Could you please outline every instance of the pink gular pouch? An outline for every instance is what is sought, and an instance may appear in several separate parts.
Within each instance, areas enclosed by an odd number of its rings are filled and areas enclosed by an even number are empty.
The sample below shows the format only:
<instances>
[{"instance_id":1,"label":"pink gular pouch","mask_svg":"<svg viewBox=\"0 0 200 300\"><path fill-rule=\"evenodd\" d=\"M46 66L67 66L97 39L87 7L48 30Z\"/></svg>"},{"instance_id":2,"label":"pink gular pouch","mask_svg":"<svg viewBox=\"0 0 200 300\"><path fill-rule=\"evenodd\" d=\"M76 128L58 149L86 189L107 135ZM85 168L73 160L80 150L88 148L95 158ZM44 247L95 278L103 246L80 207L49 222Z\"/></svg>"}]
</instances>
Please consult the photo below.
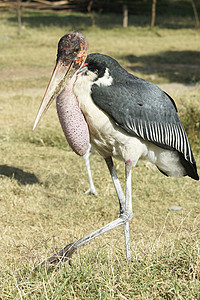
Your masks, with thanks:
<instances>
[{"instance_id":1,"label":"pink gular pouch","mask_svg":"<svg viewBox=\"0 0 200 300\"><path fill-rule=\"evenodd\" d=\"M76 80L76 75L75 73L66 86L58 96L56 100L57 111L62 128L68 143L75 153L82 156L86 153L89 147L90 138L89 134L89 130L84 116L78 104L76 97L73 92L73 87Z\"/></svg>"}]
</instances>

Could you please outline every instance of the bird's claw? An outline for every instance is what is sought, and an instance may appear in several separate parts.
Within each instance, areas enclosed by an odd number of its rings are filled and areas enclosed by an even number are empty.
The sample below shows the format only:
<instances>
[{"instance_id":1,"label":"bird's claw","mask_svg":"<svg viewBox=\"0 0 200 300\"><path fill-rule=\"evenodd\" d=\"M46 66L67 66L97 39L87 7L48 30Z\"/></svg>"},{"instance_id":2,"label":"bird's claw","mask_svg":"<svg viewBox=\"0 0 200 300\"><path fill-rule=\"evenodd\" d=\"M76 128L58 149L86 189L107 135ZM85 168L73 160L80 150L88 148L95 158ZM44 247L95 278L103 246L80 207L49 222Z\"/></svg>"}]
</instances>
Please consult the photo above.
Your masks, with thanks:
<instances>
[{"instance_id":1,"label":"bird's claw","mask_svg":"<svg viewBox=\"0 0 200 300\"><path fill-rule=\"evenodd\" d=\"M69 264L71 265L71 259L73 254L76 250L78 248L74 247L74 243L72 243L68 245L48 259L44 261L38 265L36 266L34 270L36 270L43 266L53 265L57 264L57 267L55 268L59 269L60 265L61 262L65 262L65 261L69 260Z\"/></svg>"}]
</instances>

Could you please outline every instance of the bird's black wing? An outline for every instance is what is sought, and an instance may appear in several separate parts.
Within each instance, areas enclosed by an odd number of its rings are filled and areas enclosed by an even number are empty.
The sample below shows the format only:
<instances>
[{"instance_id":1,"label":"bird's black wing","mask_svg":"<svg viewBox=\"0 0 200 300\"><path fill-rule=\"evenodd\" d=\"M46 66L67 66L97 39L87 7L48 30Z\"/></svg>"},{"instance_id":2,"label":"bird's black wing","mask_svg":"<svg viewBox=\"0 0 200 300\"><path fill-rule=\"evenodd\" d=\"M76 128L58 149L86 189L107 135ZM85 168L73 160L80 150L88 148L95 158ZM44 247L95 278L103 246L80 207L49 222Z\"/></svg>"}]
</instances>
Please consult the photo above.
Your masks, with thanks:
<instances>
[{"instance_id":1,"label":"bird's black wing","mask_svg":"<svg viewBox=\"0 0 200 300\"><path fill-rule=\"evenodd\" d=\"M94 103L112 118L117 125L124 129L128 133L149 141L165 149L177 150L185 160L191 164L196 169L195 161L190 147L188 139L182 124L178 116L175 104L171 97L169 96L158 87L151 83L136 77L130 75L126 82L113 82L113 84L109 86L99 86L93 82L91 95Z\"/></svg>"}]
</instances>

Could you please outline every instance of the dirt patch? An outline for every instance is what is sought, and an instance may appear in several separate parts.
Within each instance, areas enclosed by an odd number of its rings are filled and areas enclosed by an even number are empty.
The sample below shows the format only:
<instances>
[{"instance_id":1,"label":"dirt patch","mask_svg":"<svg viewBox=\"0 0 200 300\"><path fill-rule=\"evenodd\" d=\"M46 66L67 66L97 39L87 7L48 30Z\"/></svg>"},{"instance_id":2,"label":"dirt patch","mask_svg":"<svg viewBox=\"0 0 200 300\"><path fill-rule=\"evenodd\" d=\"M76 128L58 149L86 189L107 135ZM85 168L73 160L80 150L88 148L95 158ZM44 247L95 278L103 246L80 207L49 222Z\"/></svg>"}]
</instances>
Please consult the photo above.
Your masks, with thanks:
<instances>
[{"instance_id":1,"label":"dirt patch","mask_svg":"<svg viewBox=\"0 0 200 300\"><path fill-rule=\"evenodd\" d=\"M36 68L23 68L23 67L19 69L1 70L0 73L0 80L11 79L13 80L18 79L28 78L45 77L50 77L51 73L53 69L53 65L51 70L51 68L40 68L42 69Z\"/></svg>"}]
</instances>

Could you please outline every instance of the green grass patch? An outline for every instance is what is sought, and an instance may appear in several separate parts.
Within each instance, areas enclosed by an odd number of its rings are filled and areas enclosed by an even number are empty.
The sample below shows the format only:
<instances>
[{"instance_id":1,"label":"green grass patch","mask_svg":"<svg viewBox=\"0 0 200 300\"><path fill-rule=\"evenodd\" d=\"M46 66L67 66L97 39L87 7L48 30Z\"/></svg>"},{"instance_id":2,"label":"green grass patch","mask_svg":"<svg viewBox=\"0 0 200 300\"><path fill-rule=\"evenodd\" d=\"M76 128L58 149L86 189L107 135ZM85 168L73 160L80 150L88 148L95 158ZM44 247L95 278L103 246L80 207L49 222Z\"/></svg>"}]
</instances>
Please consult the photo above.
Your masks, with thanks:
<instances>
[{"instance_id":1,"label":"green grass patch","mask_svg":"<svg viewBox=\"0 0 200 300\"><path fill-rule=\"evenodd\" d=\"M186 112L181 115L181 119L189 138L191 145L193 145L193 149L194 147L198 152L199 154L200 150L200 111L199 107L196 108L192 106L191 108L191 106L186 109Z\"/></svg>"}]
</instances>

